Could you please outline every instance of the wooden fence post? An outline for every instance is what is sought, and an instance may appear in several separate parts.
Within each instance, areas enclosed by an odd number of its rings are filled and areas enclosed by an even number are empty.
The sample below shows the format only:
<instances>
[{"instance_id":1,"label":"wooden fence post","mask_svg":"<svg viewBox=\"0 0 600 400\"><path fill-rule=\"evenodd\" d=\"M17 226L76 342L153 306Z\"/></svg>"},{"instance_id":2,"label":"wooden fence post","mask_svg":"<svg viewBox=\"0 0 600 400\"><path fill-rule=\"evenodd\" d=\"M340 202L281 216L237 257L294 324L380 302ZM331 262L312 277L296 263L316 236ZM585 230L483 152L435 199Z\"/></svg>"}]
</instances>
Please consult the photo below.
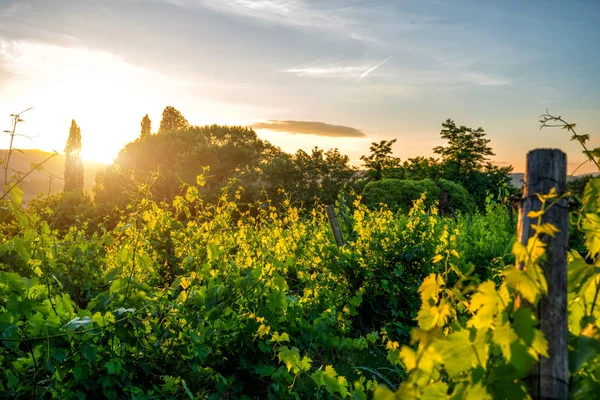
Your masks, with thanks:
<instances>
[{"instance_id":1,"label":"wooden fence post","mask_svg":"<svg viewBox=\"0 0 600 400\"><path fill-rule=\"evenodd\" d=\"M327 205L327 213L328 217L333 233L336 243L338 247L342 247L344 245L344 241L341 229L340 228L336 214L334 205Z\"/></svg>"},{"instance_id":2,"label":"wooden fence post","mask_svg":"<svg viewBox=\"0 0 600 400\"><path fill-rule=\"evenodd\" d=\"M530 372L526 380L529 392L533 399L563 400L568 398L568 337L567 314L567 258L569 227L568 200L564 198L545 213L542 221L550 223L559 229L554 238L547 237L543 239L547 244L547 260L542 264L548 284L548 296L540 301L536 311L540 324L540 328L548 342L549 358L542 357ZM530 211L538 211L542 206L535 193L546 194L554 187L559 195L566 193L566 154L557 149L538 149L528 152L523 196L520 206L517 239L524 244L534 233L532 227L534 220L526 216Z\"/></svg>"}]
</instances>

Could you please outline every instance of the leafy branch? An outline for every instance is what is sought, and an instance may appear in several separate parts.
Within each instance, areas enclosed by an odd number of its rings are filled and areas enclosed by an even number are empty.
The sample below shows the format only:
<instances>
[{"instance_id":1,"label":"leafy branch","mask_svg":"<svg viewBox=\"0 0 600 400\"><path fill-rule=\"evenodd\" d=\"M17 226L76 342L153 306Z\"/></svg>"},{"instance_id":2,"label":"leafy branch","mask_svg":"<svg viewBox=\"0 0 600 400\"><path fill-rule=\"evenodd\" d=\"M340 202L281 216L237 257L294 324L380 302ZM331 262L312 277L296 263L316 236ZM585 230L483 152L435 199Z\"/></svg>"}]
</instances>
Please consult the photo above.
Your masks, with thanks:
<instances>
[{"instance_id":1,"label":"leafy branch","mask_svg":"<svg viewBox=\"0 0 600 400\"><path fill-rule=\"evenodd\" d=\"M10 162L13 154L16 151L22 152L23 151L14 147L14 143L15 137L21 136L31 139L31 137L16 133L17 124L24 121L20 116L34 107L30 107L16 114L9 114L12 119L12 129L3 131L4 133L8 133L10 137L9 149L4 159L0 161L0 164L4 172L3 193L0 197L0 201L4 199L32 173L41 169L45 163L58 154L55 152L40 163L34 164L27 173L21 176L13 183L9 181Z\"/></svg>"},{"instance_id":2,"label":"leafy branch","mask_svg":"<svg viewBox=\"0 0 600 400\"><path fill-rule=\"evenodd\" d=\"M590 138L589 134L577 134L575 130L576 124L567 122L560 116L551 115L547 109L546 113L541 115L539 122L541 123L540 130L543 128L547 128L558 127L566 130L572 134L571 141L578 141L584 149L583 153L585 154L588 159L586 162L592 161L600 171L600 165L598 161L600 158L600 148L589 150L586 144Z\"/></svg>"}]
</instances>

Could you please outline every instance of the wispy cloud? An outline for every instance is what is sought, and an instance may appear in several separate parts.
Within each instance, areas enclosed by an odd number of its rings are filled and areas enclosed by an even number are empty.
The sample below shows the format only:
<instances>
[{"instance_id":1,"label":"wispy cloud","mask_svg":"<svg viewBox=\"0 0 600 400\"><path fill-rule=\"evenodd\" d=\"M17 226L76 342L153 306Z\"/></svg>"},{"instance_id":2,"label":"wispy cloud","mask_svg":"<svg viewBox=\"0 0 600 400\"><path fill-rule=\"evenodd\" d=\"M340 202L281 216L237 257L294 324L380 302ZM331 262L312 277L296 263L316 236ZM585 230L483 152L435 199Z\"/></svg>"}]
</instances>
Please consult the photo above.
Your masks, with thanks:
<instances>
[{"instance_id":1,"label":"wispy cloud","mask_svg":"<svg viewBox=\"0 0 600 400\"><path fill-rule=\"evenodd\" d=\"M383 65L384 64L392 58L392 56L389 57L370 68L361 74L357 81L359 81L366 77L367 76L376 69Z\"/></svg>"},{"instance_id":2,"label":"wispy cloud","mask_svg":"<svg viewBox=\"0 0 600 400\"><path fill-rule=\"evenodd\" d=\"M473 86L499 87L511 84L511 80L494 74L478 70L477 66L470 63L453 64L443 63L433 63L419 68L402 66L397 63L386 66L385 70L379 68L388 62L393 57L391 56L376 63L372 60L338 61L326 61L318 60L306 65L286 69L282 71L299 77L327 79L333 79L358 82L369 76L374 75L390 84L396 84L413 87L433 86L442 87Z\"/></svg>"},{"instance_id":3,"label":"wispy cloud","mask_svg":"<svg viewBox=\"0 0 600 400\"><path fill-rule=\"evenodd\" d=\"M388 61L392 57L389 57L382 62L379 62L373 67L374 61L370 60L342 61L324 61L318 60L306 65L286 69L281 72L289 73L301 77L326 78L330 78L352 80L360 80Z\"/></svg>"},{"instance_id":4,"label":"wispy cloud","mask_svg":"<svg viewBox=\"0 0 600 400\"><path fill-rule=\"evenodd\" d=\"M341 66L333 66L329 67L308 67L290 68L283 71L289 73L302 77L329 78L356 78L365 69L358 67L353 67L349 66L345 67Z\"/></svg>"},{"instance_id":5,"label":"wispy cloud","mask_svg":"<svg viewBox=\"0 0 600 400\"><path fill-rule=\"evenodd\" d=\"M248 17L271 24L302 28L312 28L334 32L358 41L381 45L380 41L365 32L364 24L354 17L361 14L362 8L349 6L345 2L343 7L335 7L335 4L340 5L334 1L330 7L324 7L328 3L322 2L315 3L305 0L162 0L174 5L191 9L201 7L208 8L222 13Z\"/></svg>"},{"instance_id":6,"label":"wispy cloud","mask_svg":"<svg viewBox=\"0 0 600 400\"><path fill-rule=\"evenodd\" d=\"M327 137L361 138L366 137L365 133L358 129L351 127L341 125L337 125L313 121L269 120L252 124L251 126L256 129L266 129L271 131L284 132L294 134L308 134Z\"/></svg>"},{"instance_id":7,"label":"wispy cloud","mask_svg":"<svg viewBox=\"0 0 600 400\"><path fill-rule=\"evenodd\" d=\"M31 9L31 5L26 3L12 3L5 8L0 10L0 19L18 18L19 14L28 10Z\"/></svg>"}]
</instances>

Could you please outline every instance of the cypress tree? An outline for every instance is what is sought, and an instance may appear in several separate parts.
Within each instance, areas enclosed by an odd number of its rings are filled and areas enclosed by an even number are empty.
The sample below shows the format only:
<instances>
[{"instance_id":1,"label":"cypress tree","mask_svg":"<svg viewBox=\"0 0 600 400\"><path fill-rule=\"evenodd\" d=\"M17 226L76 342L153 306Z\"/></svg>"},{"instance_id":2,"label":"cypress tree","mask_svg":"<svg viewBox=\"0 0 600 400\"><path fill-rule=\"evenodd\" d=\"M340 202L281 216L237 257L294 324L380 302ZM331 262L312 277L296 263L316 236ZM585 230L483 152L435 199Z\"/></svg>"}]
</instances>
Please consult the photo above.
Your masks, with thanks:
<instances>
[{"instance_id":1,"label":"cypress tree","mask_svg":"<svg viewBox=\"0 0 600 400\"><path fill-rule=\"evenodd\" d=\"M84 185L83 170L84 169L81 157L81 136L80 129L75 120L72 120L69 136L65 148L66 159L65 163L64 184L63 192L67 192L77 190L82 190Z\"/></svg>"},{"instance_id":2,"label":"cypress tree","mask_svg":"<svg viewBox=\"0 0 600 400\"><path fill-rule=\"evenodd\" d=\"M162 118L159 129L158 133L172 132L180 130L188 127L189 123L182 114L178 110L171 106L167 106L163 111Z\"/></svg>"},{"instance_id":3,"label":"cypress tree","mask_svg":"<svg viewBox=\"0 0 600 400\"><path fill-rule=\"evenodd\" d=\"M141 122L141 131L140 138L143 138L147 136L151 135L151 121L147 113L143 118Z\"/></svg>"}]
</instances>

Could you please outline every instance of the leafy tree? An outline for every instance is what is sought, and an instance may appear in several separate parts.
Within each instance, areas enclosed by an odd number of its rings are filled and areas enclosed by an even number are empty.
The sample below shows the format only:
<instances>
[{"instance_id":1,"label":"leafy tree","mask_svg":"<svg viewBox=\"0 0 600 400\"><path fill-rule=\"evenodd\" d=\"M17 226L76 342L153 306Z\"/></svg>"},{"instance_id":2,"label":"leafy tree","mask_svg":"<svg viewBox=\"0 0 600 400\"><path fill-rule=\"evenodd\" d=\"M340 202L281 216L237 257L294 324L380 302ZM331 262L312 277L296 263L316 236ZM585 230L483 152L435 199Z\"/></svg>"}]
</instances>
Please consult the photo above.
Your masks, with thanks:
<instances>
[{"instance_id":1,"label":"leafy tree","mask_svg":"<svg viewBox=\"0 0 600 400\"><path fill-rule=\"evenodd\" d=\"M349 164L349 157L341 154L338 149L331 149L327 151L315 147L310 155L302 150L300 150L293 156L293 163L295 167L297 181L291 182L293 189L290 184L282 186L293 190L298 198L307 206L314 204L316 198L327 204L333 203L340 192L354 180L356 172Z\"/></svg>"},{"instance_id":2,"label":"leafy tree","mask_svg":"<svg viewBox=\"0 0 600 400\"><path fill-rule=\"evenodd\" d=\"M143 138L148 136L151 135L151 121L147 113L143 118L141 122L141 129L140 138Z\"/></svg>"},{"instance_id":3,"label":"leafy tree","mask_svg":"<svg viewBox=\"0 0 600 400\"><path fill-rule=\"evenodd\" d=\"M267 154L265 150L268 146L250 128L212 125L203 127L191 127L184 131L168 131L160 135L150 135L146 140L131 142L120 151L114 163L96 176L96 185L93 189L97 206L108 214L116 207L123 209L129 200L130 195L135 195L137 186L148 183L149 176L156 174L156 179L152 185L151 192L154 199L160 201L169 201L182 193L183 184L193 184L196 180L197 175L203 173L205 167L209 167L206 177L206 184L201 191L207 201L213 201L220 196L222 188L228 185L229 180L247 168L256 168L268 162ZM243 181L242 186L246 185L249 181Z\"/></svg>"},{"instance_id":4,"label":"leafy tree","mask_svg":"<svg viewBox=\"0 0 600 400\"><path fill-rule=\"evenodd\" d=\"M474 197L478 206L483 210L486 196L508 186L509 179L508 175L512 170L512 166L506 167L498 167L491 164L488 160L494 153L489 145L490 140L485 138L486 134L483 128L474 129L463 126L458 127L453 120L449 119L442 124L443 128L439 135L448 141L448 146L436 146L433 151L441 156L441 177L445 179L459 183L469 191Z\"/></svg>"},{"instance_id":5,"label":"leafy tree","mask_svg":"<svg viewBox=\"0 0 600 400\"><path fill-rule=\"evenodd\" d=\"M437 159L430 157L428 158L419 156L414 158L410 158L403 162L401 169L404 175L404 179L416 180L429 179L439 179L441 173L440 168L440 164Z\"/></svg>"},{"instance_id":6,"label":"leafy tree","mask_svg":"<svg viewBox=\"0 0 600 400\"><path fill-rule=\"evenodd\" d=\"M159 129L158 133L172 132L187 128L189 125L188 121L185 118L178 110L171 106L167 106L163 111Z\"/></svg>"},{"instance_id":7,"label":"leafy tree","mask_svg":"<svg viewBox=\"0 0 600 400\"><path fill-rule=\"evenodd\" d=\"M384 178L384 172L398 167L400 162L399 158L393 157L392 154L392 146L398 139L394 139L390 141L383 140L378 143L373 142L370 147L370 155L366 156L362 155L360 159L364 162L365 167L369 170L369 175L372 180L380 180Z\"/></svg>"},{"instance_id":8,"label":"leafy tree","mask_svg":"<svg viewBox=\"0 0 600 400\"><path fill-rule=\"evenodd\" d=\"M464 126L457 127L453 120L449 119L442 124L443 129L440 133L441 137L448 141L448 146L438 146L433 149L434 153L439 154L447 170L453 170L457 175L463 173L468 173L479 170L484 166L489 156L495 155L489 145L490 140L485 138L486 134L482 127L476 129L468 128Z\"/></svg>"},{"instance_id":9,"label":"leafy tree","mask_svg":"<svg viewBox=\"0 0 600 400\"><path fill-rule=\"evenodd\" d=\"M63 191L67 192L75 190L82 190L84 183L83 175L84 169L81 157L81 148L82 146L80 129L75 120L72 120L69 136L66 144L65 151L66 156L64 178L65 183Z\"/></svg>"}]
</instances>

